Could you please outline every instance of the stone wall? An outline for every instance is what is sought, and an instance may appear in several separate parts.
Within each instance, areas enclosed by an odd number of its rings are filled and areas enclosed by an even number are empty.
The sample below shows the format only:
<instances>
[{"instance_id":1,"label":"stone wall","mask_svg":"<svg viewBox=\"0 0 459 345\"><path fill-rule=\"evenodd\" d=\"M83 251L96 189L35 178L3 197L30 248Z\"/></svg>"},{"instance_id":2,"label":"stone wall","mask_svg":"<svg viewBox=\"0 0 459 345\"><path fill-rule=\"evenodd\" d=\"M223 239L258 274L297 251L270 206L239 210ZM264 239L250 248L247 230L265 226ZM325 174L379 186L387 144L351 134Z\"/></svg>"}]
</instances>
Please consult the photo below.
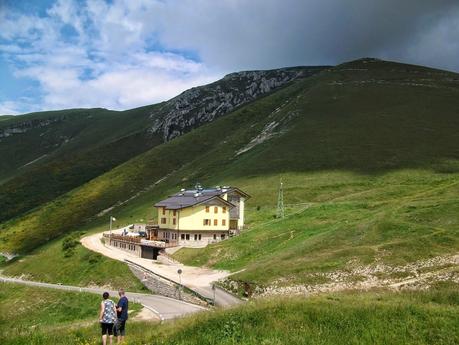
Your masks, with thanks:
<instances>
[{"instance_id":1,"label":"stone wall","mask_svg":"<svg viewBox=\"0 0 459 345\"><path fill-rule=\"evenodd\" d=\"M167 280L153 274L149 272L128 264L129 268L137 278L141 281L143 285L153 293L156 294L176 299L180 299L187 302L204 306L208 306L205 302L199 298L185 291L179 291L179 286Z\"/></svg>"}]
</instances>

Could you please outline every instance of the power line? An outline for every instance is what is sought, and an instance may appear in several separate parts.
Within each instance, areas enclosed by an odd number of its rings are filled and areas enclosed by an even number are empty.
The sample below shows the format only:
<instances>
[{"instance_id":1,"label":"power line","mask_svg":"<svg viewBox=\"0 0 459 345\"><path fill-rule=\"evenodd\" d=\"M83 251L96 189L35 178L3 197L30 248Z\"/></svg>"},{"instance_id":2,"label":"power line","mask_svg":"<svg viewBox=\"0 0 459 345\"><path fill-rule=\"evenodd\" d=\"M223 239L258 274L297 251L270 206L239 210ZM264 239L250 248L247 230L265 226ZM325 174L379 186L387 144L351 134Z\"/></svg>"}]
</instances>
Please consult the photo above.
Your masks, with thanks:
<instances>
[{"instance_id":1,"label":"power line","mask_svg":"<svg viewBox=\"0 0 459 345\"><path fill-rule=\"evenodd\" d=\"M280 181L278 197L277 210L277 218L284 218L285 214L285 211L283 197L283 184L282 179L281 177Z\"/></svg>"}]
</instances>

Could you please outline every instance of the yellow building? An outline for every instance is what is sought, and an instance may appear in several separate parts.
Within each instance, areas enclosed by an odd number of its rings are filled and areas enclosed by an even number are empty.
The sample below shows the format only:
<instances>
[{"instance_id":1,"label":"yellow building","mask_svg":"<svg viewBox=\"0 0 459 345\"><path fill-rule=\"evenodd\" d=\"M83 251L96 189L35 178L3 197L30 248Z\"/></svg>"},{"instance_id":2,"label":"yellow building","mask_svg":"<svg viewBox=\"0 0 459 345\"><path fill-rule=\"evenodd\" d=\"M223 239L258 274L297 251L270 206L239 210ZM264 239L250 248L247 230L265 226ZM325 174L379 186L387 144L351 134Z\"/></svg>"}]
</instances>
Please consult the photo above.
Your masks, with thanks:
<instances>
[{"instance_id":1,"label":"yellow building","mask_svg":"<svg viewBox=\"0 0 459 345\"><path fill-rule=\"evenodd\" d=\"M199 186L192 190L183 190L153 205L158 209L158 227L155 231L154 238L160 240L188 247L201 247L205 245L223 240L239 232L244 227L244 210L245 202L250 196L237 188L231 187L218 187L209 189L204 189Z\"/></svg>"}]
</instances>

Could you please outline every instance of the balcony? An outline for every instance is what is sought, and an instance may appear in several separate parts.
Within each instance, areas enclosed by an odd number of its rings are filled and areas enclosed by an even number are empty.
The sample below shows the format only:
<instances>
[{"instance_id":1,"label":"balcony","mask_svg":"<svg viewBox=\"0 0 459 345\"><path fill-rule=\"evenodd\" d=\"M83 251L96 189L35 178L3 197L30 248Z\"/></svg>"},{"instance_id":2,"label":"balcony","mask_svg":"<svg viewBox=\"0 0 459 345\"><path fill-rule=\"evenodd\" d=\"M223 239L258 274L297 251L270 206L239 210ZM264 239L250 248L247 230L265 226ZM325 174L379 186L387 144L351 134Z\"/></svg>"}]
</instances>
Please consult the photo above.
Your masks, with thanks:
<instances>
[{"instance_id":1,"label":"balcony","mask_svg":"<svg viewBox=\"0 0 459 345\"><path fill-rule=\"evenodd\" d=\"M111 234L112 235L104 233L102 237L114 240L119 241L130 244L137 244L137 245L153 247L158 248L166 248L173 247L177 246L177 240L160 240L156 238L145 239L140 237L134 237Z\"/></svg>"}]
</instances>

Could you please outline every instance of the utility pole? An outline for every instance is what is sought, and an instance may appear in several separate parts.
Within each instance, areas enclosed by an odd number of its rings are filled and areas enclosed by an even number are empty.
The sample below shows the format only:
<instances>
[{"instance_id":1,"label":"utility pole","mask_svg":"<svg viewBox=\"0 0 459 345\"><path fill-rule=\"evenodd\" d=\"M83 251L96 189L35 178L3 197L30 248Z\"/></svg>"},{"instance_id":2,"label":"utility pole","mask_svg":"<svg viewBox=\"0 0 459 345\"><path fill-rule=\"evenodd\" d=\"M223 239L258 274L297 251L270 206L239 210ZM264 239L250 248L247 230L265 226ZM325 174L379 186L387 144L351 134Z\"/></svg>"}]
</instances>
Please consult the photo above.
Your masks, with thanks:
<instances>
[{"instance_id":1,"label":"utility pole","mask_svg":"<svg viewBox=\"0 0 459 345\"><path fill-rule=\"evenodd\" d=\"M110 214L110 222L109 229L110 239L112 235L112 222L117 220L112 216Z\"/></svg>"},{"instance_id":2,"label":"utility pole","mask_svg":"<svg viewBox=\"0 0 459 345\"><path fill-rule=\"evenodd\" d=\"M179 276L179 285L178 289L179 287L178 293L179 291L179 300L183 299L182 298L181 294L182 296L181 289L182 291L181 275L183 271L179 268L177 271L177 272Z\"/></svg>"},{"instance_id":3,"label":"utility pole","mask_svg":"<svg viewBox=\"0 0 459 345\"><path fill-rule=\"evenodd\" d=\"M280 183L278 195L277 214L277 218L284 218L285 214L284 204L283 197L283 186L282 177L280 180Z\"/></svg>"}]
</instances>

